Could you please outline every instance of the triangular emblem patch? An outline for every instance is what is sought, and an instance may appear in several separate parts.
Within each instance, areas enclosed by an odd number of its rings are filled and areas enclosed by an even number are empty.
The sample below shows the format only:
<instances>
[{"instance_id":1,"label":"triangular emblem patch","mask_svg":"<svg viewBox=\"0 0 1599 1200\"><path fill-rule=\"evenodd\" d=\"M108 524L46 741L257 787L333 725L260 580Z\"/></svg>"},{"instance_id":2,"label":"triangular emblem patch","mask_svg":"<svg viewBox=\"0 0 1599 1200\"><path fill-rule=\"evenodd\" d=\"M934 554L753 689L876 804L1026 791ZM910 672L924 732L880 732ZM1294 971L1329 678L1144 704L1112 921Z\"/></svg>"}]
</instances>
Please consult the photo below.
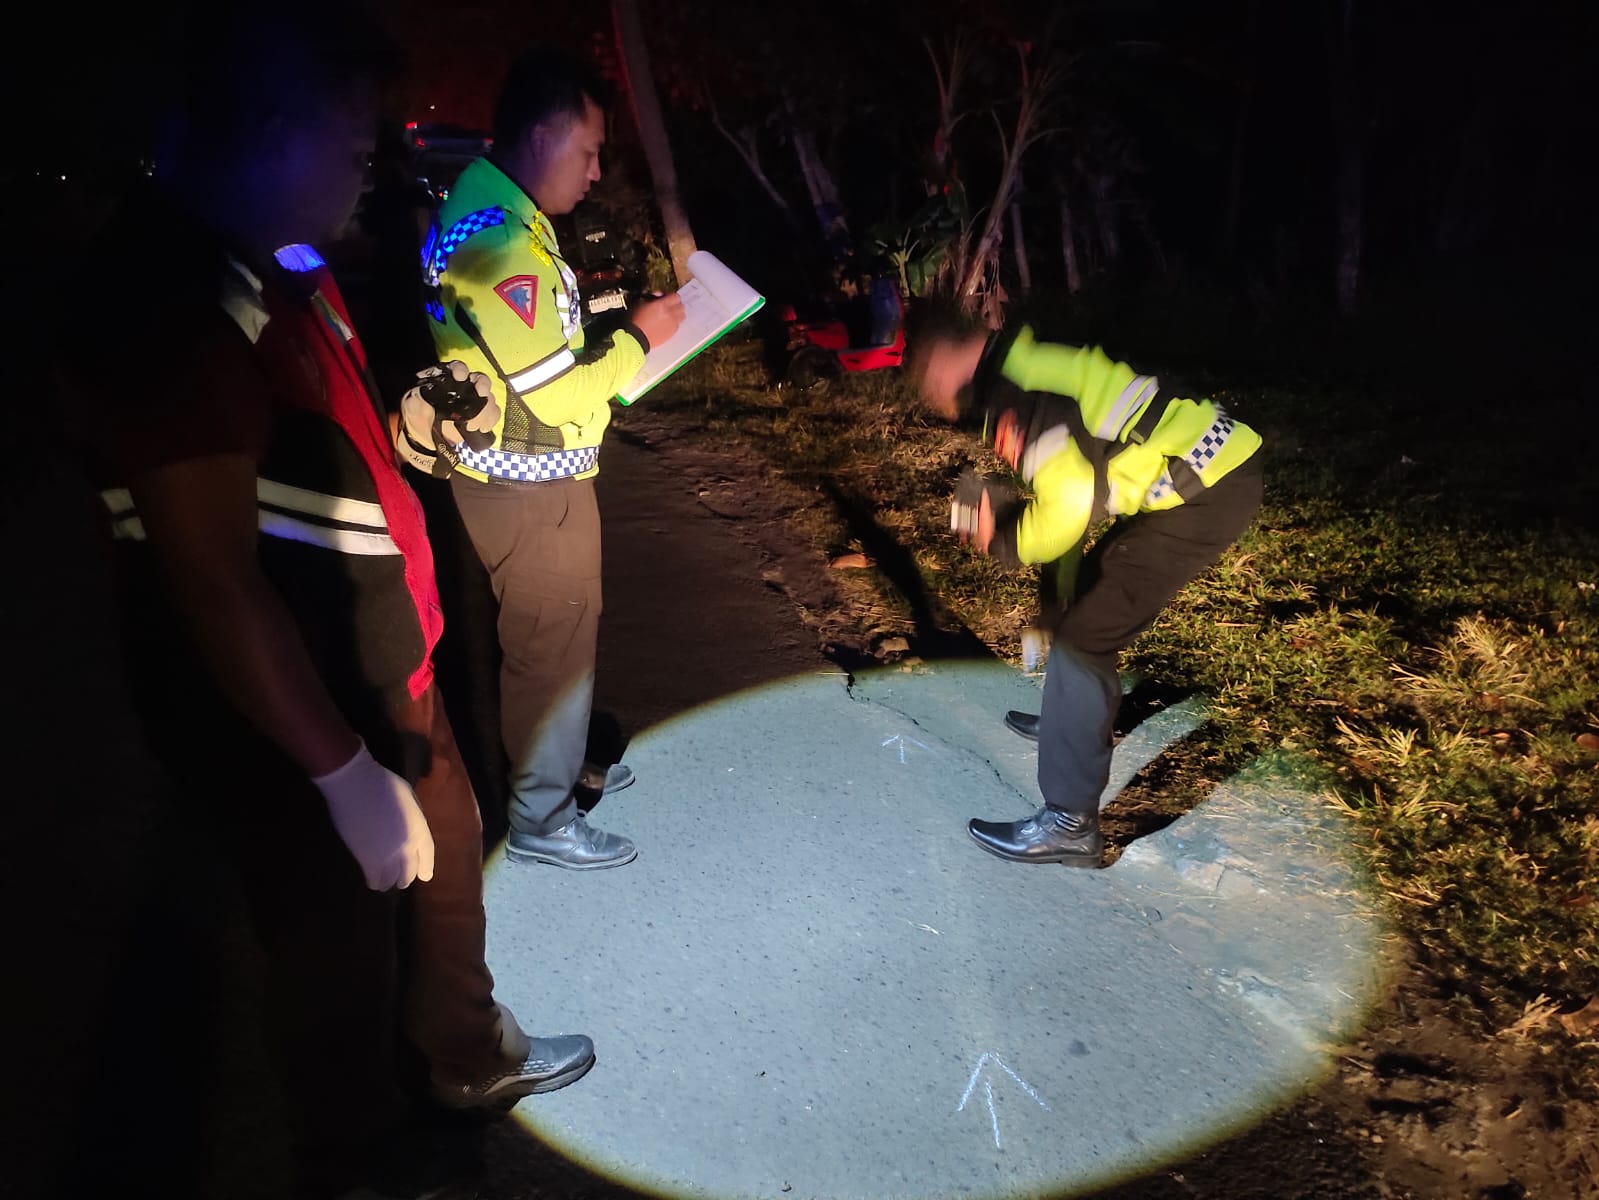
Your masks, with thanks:
<instances>
[{"instance_id":1,"label":"triangular emblem patch","mask_svg":"<svg viewBox=\"0 0 1599 1200\"><path fill-rule=\"evenodd\" d=\"M498 284L494 290L517 314L529 328L533 328L535 321L538 284L537 276L522 275L509 278Z\"/></svg>"}]
</instances>

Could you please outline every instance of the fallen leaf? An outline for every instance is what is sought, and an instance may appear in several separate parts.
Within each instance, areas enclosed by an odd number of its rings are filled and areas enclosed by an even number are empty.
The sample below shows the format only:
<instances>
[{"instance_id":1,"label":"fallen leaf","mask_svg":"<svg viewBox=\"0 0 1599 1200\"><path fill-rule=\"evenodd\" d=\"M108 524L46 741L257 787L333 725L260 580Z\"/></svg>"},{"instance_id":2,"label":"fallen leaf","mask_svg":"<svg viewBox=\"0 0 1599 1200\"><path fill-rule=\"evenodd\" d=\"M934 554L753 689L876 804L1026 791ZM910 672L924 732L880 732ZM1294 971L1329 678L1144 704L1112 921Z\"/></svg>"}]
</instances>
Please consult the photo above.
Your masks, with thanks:
<instances>
[{"instance_id":1,"label":"fallen leaf","mask_svg":"<svg viewBox=\"0 0 1599 1200\"><path fill-rule=\"evenodd\" d=\"M836 557L830 561L830 567L834 569L857 569L871 567L874 561L862 553L850 553Z\"/></svg>"},{"instance_id":2,"label":"fallen leaf","mask_svg":"<svg viewBox=\"0 0 1599 1200\"><path fill-rule=\"evenodd\" d=\"M1575 1013L1558 1015L1557 1019L1570 1035L1574 1037L1586 1036L1599 1029L1599 996L1594 996L1584 1008Z\"/></svg>"}]
</instances>

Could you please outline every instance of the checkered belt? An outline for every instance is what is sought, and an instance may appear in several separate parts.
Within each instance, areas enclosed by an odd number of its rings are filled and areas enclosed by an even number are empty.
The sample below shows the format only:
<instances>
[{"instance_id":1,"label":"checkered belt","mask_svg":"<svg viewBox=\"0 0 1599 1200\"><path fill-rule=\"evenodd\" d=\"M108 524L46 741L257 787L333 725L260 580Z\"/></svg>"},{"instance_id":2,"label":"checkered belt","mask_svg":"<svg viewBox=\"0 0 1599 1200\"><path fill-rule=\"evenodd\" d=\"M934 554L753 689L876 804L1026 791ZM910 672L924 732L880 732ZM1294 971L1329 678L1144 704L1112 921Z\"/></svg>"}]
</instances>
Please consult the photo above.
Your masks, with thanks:
<instances>
[{"instance_id":1,"label":"checkered belt","mask_svg":"<svg viewBox=\"0 0 1599 1200\"><path fill-rule=\"evenodd\" d=\"M597 466L599 447L589 447L532 455L524 455L499 449L477 451L463 444L457 450L461 465L493 477L519 481L547 481L579 475L592 470Z\"/></svg>"}]
</instances>

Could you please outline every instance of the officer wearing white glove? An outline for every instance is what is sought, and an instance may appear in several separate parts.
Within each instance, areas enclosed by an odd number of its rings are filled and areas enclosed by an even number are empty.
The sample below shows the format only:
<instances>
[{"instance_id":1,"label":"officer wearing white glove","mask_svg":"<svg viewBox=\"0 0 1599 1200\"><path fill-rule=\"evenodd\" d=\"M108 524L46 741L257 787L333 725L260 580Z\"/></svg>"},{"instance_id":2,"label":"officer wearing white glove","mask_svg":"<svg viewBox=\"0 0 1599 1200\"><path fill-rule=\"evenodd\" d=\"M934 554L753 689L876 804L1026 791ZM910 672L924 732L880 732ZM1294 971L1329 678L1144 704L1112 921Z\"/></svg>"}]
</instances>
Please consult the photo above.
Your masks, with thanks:
<instances>
[{"instance_id":1,"label":"officer wearing white glove","mask_svg":"<svg viewBox=\"0 0 1599 1200\"><path fill-rule=\"evenodd\" d=\"M323 794L336 831L361 867L368 888L378 891L408 887L414 879L425 883L433 877L435 852L433 838L409 783L375 761L363 742L355 756L335 771L311 780Z\"/></svg>"},{"instance_id":2,"label":"officer wearing white glove","mask_svg":"<svg viewBox=\"0 0 1599 1200\"><path fill-rule=\"evenodd\" d=\"M457 459L456 450L467 438L466 433L482 434L485 441L492 442L492 431L500 418L500 408L493 395L490 379L483 373L470 371L465 363L455 360L441 366L428 367L417 373L418 384L402 396L395 444L402 458L416 469L437 478L448 478ZM470 386L482 402L482 407L459 427L455 421L446 419L424 394L431 386L444 381Z\"/></svg>"}]
</instances>

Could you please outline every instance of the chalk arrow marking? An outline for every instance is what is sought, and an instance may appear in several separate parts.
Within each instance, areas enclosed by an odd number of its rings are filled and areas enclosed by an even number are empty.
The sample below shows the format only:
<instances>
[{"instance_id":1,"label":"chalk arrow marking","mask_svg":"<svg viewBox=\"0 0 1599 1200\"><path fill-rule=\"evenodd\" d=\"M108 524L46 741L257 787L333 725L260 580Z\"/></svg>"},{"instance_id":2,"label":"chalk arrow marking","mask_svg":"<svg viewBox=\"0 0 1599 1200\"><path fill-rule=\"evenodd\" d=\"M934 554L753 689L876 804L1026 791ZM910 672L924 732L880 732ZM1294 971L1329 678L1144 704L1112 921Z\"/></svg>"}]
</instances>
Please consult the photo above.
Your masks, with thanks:
<instances>
[{"instance_id":1,"label":"chalk arrow marking","mask_svg":"<svg viewBox=\"0 0 1599 1200\"><path fill-rule=\"evenodd\" d=\"M979 1058L969 1079L956 1111L963 1111L972 1096L984 1068L991 1062L1001 1069L1034 1101L1046 1111L1051 1111L1049 1104L998 1055L985 1051ZM990 1118L995 1147L1001 1149L1001 1140L994 1100L992 1080L983 1079L983 1091Z\"/></svg>"},{"instance_id":2,"label":"chalk arrow marking","mask_svg":"<svg viewBox=\"0 0 1599 1200\"><path fill-rule=\"evenodd\" d=\"M883 740L880 747L885 748L892 746L897 747L899 762L903 764L907 763L906 752L907 744L929 751L929 747L915 739L901 734L897 734Z\"/></svg>"}]
</instances>

